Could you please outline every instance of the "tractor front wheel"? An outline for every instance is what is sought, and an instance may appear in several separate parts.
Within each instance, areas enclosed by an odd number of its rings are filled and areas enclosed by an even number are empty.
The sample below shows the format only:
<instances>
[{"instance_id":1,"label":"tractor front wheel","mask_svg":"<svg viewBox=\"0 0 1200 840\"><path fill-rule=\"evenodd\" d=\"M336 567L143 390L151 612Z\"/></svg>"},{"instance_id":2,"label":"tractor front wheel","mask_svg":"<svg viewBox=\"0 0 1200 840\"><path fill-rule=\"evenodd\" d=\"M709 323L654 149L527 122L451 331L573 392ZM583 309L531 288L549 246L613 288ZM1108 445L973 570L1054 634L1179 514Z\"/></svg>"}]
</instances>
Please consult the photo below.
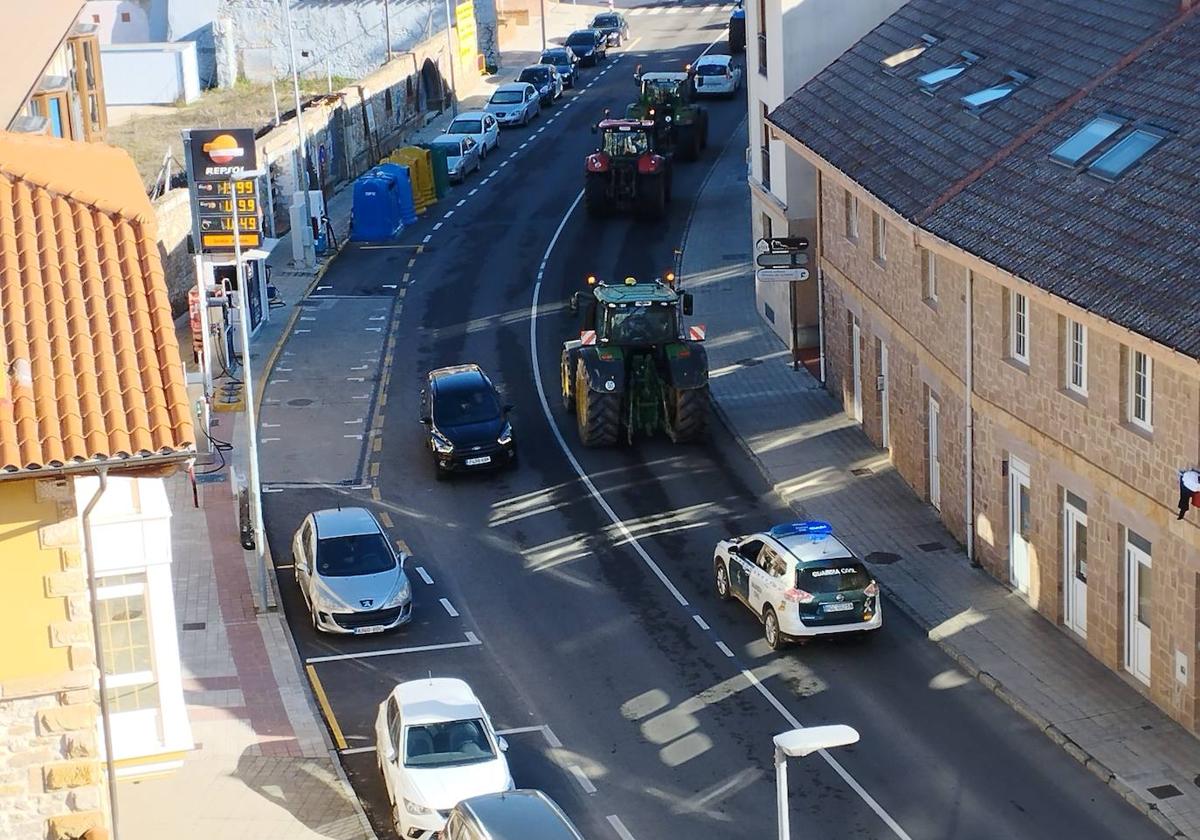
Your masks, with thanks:
<instances>
[{"instance_id":1,"label":"tractor front wheel","mask_svg":"<svg viewBox=\"0 0 1200 840\"><path fill-rule=\"evenodd\" d=\"M561 393L563 407L567 414L575 414L576 409L575 398L572 392L571 387L572 372L570 366L570 357L567 351L563 350L560 363Z\"/></svg>"},{"instance_id":2,"label":"tractor front wheel","mask_svg":"<svg viewBox=\"0 0 1200 840\"><path fill-rule=\"evenodd\" d=\"M594 391L589 388L584 362L580 360L577 367L575 382L575 398L577 427L580 441L584 446L593 447L606 446L615 444L618 438L620 429L620 394Z\"/></svg>"},{"instance_id":3,"label":"tractor front wheel","mask_svg":"<svg viewBox=\"0 0 1200 840\"><path fill-rule=\"evenodd\" d=\"M682 390L675 389L669 392L670 408L670 436L674 443L693 442L703 437L706 431L709 402L708 386L698 388Z\"/></svg>"}]
</instances>

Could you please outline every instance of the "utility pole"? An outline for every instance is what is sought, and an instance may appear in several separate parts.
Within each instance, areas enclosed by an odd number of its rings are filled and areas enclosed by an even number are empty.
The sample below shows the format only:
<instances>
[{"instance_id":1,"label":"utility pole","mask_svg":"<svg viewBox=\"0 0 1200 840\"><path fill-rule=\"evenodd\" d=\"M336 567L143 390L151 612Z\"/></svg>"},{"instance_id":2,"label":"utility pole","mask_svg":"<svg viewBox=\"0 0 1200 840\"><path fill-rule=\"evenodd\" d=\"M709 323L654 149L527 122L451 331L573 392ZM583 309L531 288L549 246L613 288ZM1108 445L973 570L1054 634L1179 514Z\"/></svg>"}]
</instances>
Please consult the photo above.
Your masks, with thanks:
<instances>
[{"instance_id":1,"label":"utility pole","mask_svg":"<svg viewBox=\"0 0 1200 840\"><path fill-rule=\"evenodd\" d=\"M547 43L546 34L546 25L545 0L539 0L540 8L541 30L542 52L546 50Z\"/></svg>"},{"instance_id":2,"label":"utility pole","mask_svg":"<svg viewBox=\"0 0 1200 840\"><path fill-rule=\"evenodd\" d=\"M281 0L287 37L295 104L295 117L299 141L299 158L300 174L297 180L303 195L305 214L305 223L300 233L303 246L303 257L305 268L315 266L315 248L312 229L312 211L308 180L306 142L301 111L301 99L290 14L290 0Z\"/></svg>"},{"instance_id":3,"label":"utility pole","mask_svg":"<svg viewBox=\"0 0 1200 840\"><path fill-rule=\"evenodd\" d=\"M383 0L383 8L385 28L385 34L386 42L385 46L386 52L386 61L389 62L392 60L392 43L390 23L390 13L388 0Z\"/></svg>"},{"instance_id":4,"label":"utility pole","mask_svg":"<svg viewBox=\"0 0 1200 840\"><path fill-rule=\"evenodd\" d=\"M446 29L449 69L450 69L451 93L451 115L452 119L457 116L457 92L455 78L455 65L456 61L451 30L451 25L452 21L450 0L445 0L446 20Z\"/></svg>"}]
</instances>

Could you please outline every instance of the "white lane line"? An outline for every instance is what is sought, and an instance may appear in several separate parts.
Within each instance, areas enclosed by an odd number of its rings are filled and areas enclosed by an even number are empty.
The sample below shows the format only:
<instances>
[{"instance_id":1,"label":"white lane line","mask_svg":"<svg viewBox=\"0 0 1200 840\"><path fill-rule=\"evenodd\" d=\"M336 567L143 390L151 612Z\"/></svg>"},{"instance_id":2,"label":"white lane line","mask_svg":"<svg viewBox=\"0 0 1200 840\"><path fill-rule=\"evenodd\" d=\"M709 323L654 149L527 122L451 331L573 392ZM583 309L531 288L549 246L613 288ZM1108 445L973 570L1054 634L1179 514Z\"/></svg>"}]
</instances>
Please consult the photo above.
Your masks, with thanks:
<instances>
[{"instance_id":1,"label":"white lane line","mask_svg":"<svg viewBox=\"0 0 1200 840\"><path fill-rule=\"evenodd\" d=\"M277 569L295 569L295 563L290 563L288 564L278 564L274 567ZM278 490L274 492L283 492Z\"/></svg>"},{"instance_id":2,"label":"white lane line","mask_svg":"<svg viewBox=\"0 0 1200 840\"><path fill-rule=\"evenodd\" d=\"M345 425L355 425L363 423L363 418L358 418L351 420L344 420L343 423Z\"/></svg>"},{"instance_id":3,"label":"white lane line","mask_svg":"<svg viewBox=\"0 0 1200 840\"><path fill-rule=\"evenodd\" d=\"M450 617L459 617L459 613L447 598L440 598L439 601Z\"/></svg>"},{"instance_id":4,"label":"white lane line","mask_svg":"<svg viewBox=\"0 0 1200 840\"><path fill-rule=\"evenodd\" d=\"M305 664L368 658L422 652L479 646L483 644L473 632L465 632L466 641L381 650L313 657L306 659Z\"/></svg>"},{"instance_id":5,"label":"white lane line","mask_svg":"<svg viewBox=\"0 0 1200 840\"><path fill-rule=\"evenodd\" d=\"M330 285L319 285L316 287L316 291L329 290L334 287Z\"/></svg>"},{"instance_id":6,"label":"white lane line","mask_svg":"<svg viewBox=\"0 0 1200 840\"><path fill-rule=\"evenodd\" d=\"M556 118L555 117L551 117L551 118L547 120L546 127L554 122Z\"/></svg>"},{"instance_id":7,"label":"white lane line","mask_svg":"<svg viewBox=\"0 0 1200 840\"><path fill-rule=\"evenodd\" d=\"M392 290L396 290L399 286L396 284L383 284L381 288Z\"/></svg>"},{"instance_id":8,"label":"white lane line","mask_svg":"<svg viewBox=\"0 0 1200 840\"><path fill-rule=\"evenodd\" d=\"M277 372L291 372L294 368L276 367L275 370Z\"/></svg>"},{"instance_id":9,"label":"white lane line","mask_svg":"<svg viewBox=\"0 0 1200 840\"><path fill-rule=\"evenodd\" d=\"M446 212L443 218L448 219L454 215L455 211L455 210L451 209Z\"/></svg>"},{"instance_id":10,"label":"white lane line","mask_svg":"<svg viewBox=\"0 0 1200 840\"><path fill-rule=\"evenodd\" d=\"M426 585L431 585L435 582L433 579L423 567L417 566L415 570Z\"/></svg>"},{"instance_id":11,"label":"white lane line","mask_svg":"<svg viewBox=\"0 0 1200 840\"><path fill-rule=\"evenodd\" d=\"M514 151L510 153L508 157L510 160L515 158L519 155L517 151Z\"/></svg>"},{"instance_id":12,"label":"white lane line","mask_svg":"<svg viewBox=\"0 0 1200 840\"><path fill-rule=\"evenodd\" d=\"M718 647L727 658L734 658L734 655L730 648L723 642L718 639L715 643L717 647Z\"/></svg>"},{"instance_id":13,"label":"white lane line","mask_svg":"<svg viewBox=\"0 0 1200 840\"><path fill-rule=\"evenodd\" d=\"M271 442L276 442L281 440L281 438L275 437L264 437L260 439L262 443Z\"/></svg>"},{"instance_id":14,"label":"white lane line","mask_svg":"<svg viewBox=\"0 0 1200 840\"><path fill-rule=\"evenodd\" d=\"M541 407L556 441L583 485L629 544L681 606L688 606L688 602L611 507L572 452L553 417L542 380L537 338L538 310L545 267L567 223L585 195L581 190L567 209L544 253L531 296L530 319L530 353L532 372ZM912 839L895 820L842 766L828 751L822 750L820 756L879 817L900 840ZM801 728L801 724L749 670L741 669L744 675L793 728ZM721 36L706 48L705 52L725 37Z\"/></svg>"},{"instance_id":15,"label":"white lane line","mask_svg":"<svg viewBox=\"0 0 1200 840\"><path fill-rule=\"evenodd\" d=\"M504 167L508 165L510 161L506 160L501 162L500 167Z\"/></svg>"},{"instance_id":16,"label":"white lane line","mask_svg":"<svg viewBox=\"0 0 1200 840\"><path fill-rule=\"evenodd\" d=\"M362 434L344 434L343 437L345 439L351 439L362 440L363 436Z\"/></svg>"},{"instance_id":17,"label":"white lane line","mask_svg":"<svg viewBox=\"0 0 1200 840\"><path fill-rule=\"evenodd\" d=\"M485 178L481 181L481 185L485 185L491 180L491 176L487 177L489 178Z\"/></svg>"},{"instance_id":18,"label":"white lane line","mask_svg":"<svg viewBox=\"0 0 1200 840\"><path fill-rule=\"evenodd\" d=\"M365 377L346 377L346 381L356 382L360 382L360 383L365 381Z\"/></svg>"},{"instance_id":19,"label":"white lane line","mask_svg":"<svg viewBox=\"0 0 1200 840\"><path fill-rule=\"evenodd\" d=\"M274 423L268 423L264 422L261 424L263 428L279 428L281 424Z\"/></svg>"},{"instance_id":20,"label":"white lane line","mask_svg":"<svg viewBox=\"0 0 1200 840\"><path fill-rule=\"evenodd\" d=\"M707 631L711 628L699 614L693 614L692 618L695 622L702 630Z\"/></svg>"},{"instance_id":21,"label":"white lane line","mask_svg":"<svg viewBox=\"0 0 1200 840\"><path fill-rule=\"evenodd\" d=\"M586 794L596 794L596 788L581 768L578 765L572 764L567 768L572 775Z\"/></svg>"},{"instance_id":22,"label":"white lane line","mask_svg":"<svg viewBox=\"0 0 1200 840\"><path fill-rule=\"evenodd\" d=\"M525 149L528 145L528 141L524 142L524 143L520 144L519 149L521 150ZM514 155L515 157L515 152Z\"/></svg>"},{"instance_id":23,"label":"white lane line","mask_svg":"<svg viewBox=\"0 0 1200 840\"><path fill-rule=\"evenodd\" d=\"M478 188L474 188L469 192L468 196L473 196L478 192ZM466 203L464 199L463 202L460 202L460 207L462 203Z\"/></svg>"},{"instance_id":24,"label":"white lane line","mask_svg":"<svg viewBox=\"0 0 1200 840\"><path fill-rule=\"evenodd\" d=\"M423 244L427 244L432 239L432 235L431 234L427 234L422 240Z\"/></svg>"},{"instance_id":25,"label":"white lane line","mask_svg":"<svg viewBox=\"0 0 1200 840\"><path fill-rule=\"evenodd\" d=\"M457 202L456 207L461 207L466 204L466 199L464 198L465 199L461 199ZM469 194L473 195L475 191L474 190Z\"/></svg>"},{"instance_id":26,"label":"white lane line","mask_svg":"<svg viewBox=\"0 0 1200 840\"><path fill-rule=\"evenodd\" d=\"M271 381L276 384L281 383L288 383L292 380L285 378L273 378Z\"/></svg>"},{"instance_id":27,"label":"white lane line","mask_svg":"<svg viewBox=\"0 0 1200 840\"><path fill-rule=\"evenodd\" d=\"M338 751L340 755L352 755L376 751L376 745L371 745L369 746L365 746L349 748L345 748Z\"/></svg>"},{"instance_id":28,"label":"white lane line","mask_svg":"<svg viewBox=\"0 0 1200 840\"><path fill-rule=\"evenodd\" d=\"M440 229L443 225L445 223L441 222L439 222L434 225L433 230L436 231Z\"/></svg>"},{"instance_id":29,"label":"white lane line","mask_svg":"<svg viewBox=\"0 0 1200 840\"><path fill-rule=\"evenodd\" d=\"M534 725L532 726L510 728L496 731L497 735L504 736L515 734L522 734L527 733L540 732L545 738L550 747L557 749L561 748L563 744L548 725Z\"/></svg>"},{"instance_id":30,"label":"white lane line","mask_svg":"<svg viewBox=\"0 0 1200 840\"><path fill-rule=\"evenodd\" d=\"M544 125L538 128L536 133L539 134L545 131L546 130L546 126Z\"/></svg>"},{"instance_id":31,"label":"white lane line","mask_svg":"<svg viewBox=\"0 0 1200 840\"><path fill-rule=\"evenodd\" d=\"M618 815L610 815L605 817L621 840L635 840L634 837L624 825Z\"/></svg>"}]
</instances>

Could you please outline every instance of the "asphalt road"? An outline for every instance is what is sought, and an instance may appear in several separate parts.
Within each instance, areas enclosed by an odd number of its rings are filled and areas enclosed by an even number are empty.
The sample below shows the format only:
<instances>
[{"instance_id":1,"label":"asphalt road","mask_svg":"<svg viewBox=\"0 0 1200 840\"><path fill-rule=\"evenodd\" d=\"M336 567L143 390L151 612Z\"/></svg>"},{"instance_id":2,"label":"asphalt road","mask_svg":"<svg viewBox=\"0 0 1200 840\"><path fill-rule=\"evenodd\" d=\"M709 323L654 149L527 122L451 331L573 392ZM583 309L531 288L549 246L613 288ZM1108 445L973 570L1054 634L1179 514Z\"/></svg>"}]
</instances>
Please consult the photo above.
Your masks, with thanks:
<instances>
[{"instance_id":1,"label":"asphalt road","mask_svg":"<svg viewBox=\"0 0 1200 840\"><path fill-rule=\"evenodd\" d=\"M711 588L711 555L716 540L790 519L716 418L705 445L677 447L662 439L599 452L578 447L573 422L558 407L558 351L576 324L563 307L585 277L651 276L671 266L697 192L720 147L745 117L745 99L710 104L710 148L700 162L678 165L670 214L661 222L586 219L581 207L563 222L581 187L584 155L594 147L588 128L608 107L617 112L635 95L632 68L671 69L691 60L724 32L725 11L636 16L634 38L529 128L504 132L501 153L429 211L395 248L348 247L324 277L267 387L263 458L267 527L284 603L300 651L328 698L348 774L381 837L392 836L371 734L377 705L397 682L429 675L467 678L508 737L517 785L545 789L591 838L739 838L775 836L771 737L795 724L850 723L863 735L858 745L791 764L793 834L843 838L1132 838L1157 836L1151 824L987 691L964 675L907 618L885 605L885 630L869 643L819 642L773 654L762 641L760 624L742 607L718 602ZM369 506L413 555L416 621L398 633L382 637L315 637L292 579L290 537L304 513L337 504ZM421 376L432 367L468 361L484 365L513 404L522 461L518 470L436 483L417 419ZM530 344L534 285L539 295L535 347ZM535 379L535 358L550 411L547 416Z\"/></svg>"}]
</instances>

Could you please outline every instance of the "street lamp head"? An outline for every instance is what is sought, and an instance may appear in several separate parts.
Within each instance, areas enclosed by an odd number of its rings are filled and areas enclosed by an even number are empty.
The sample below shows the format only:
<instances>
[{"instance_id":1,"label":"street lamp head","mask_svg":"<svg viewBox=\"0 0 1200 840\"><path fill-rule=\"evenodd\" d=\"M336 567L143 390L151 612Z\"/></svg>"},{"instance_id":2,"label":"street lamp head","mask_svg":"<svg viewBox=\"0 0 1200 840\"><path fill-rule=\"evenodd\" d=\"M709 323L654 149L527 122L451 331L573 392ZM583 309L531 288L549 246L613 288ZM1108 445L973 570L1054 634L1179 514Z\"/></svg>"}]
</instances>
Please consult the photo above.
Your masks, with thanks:
<instances>
[{"instance_id":1,"label":"street lamp head","mask_svg":"<svg viewBox=\"0 0 1200 840\"><path fill-rule=\"evenodd\" d=\"M788 757L804 757L819 750L848 745L858 742L859 734L853 727L838 724L794 729L777 735L773 738L776 747Z\"/></svg>"}]
</instances>

